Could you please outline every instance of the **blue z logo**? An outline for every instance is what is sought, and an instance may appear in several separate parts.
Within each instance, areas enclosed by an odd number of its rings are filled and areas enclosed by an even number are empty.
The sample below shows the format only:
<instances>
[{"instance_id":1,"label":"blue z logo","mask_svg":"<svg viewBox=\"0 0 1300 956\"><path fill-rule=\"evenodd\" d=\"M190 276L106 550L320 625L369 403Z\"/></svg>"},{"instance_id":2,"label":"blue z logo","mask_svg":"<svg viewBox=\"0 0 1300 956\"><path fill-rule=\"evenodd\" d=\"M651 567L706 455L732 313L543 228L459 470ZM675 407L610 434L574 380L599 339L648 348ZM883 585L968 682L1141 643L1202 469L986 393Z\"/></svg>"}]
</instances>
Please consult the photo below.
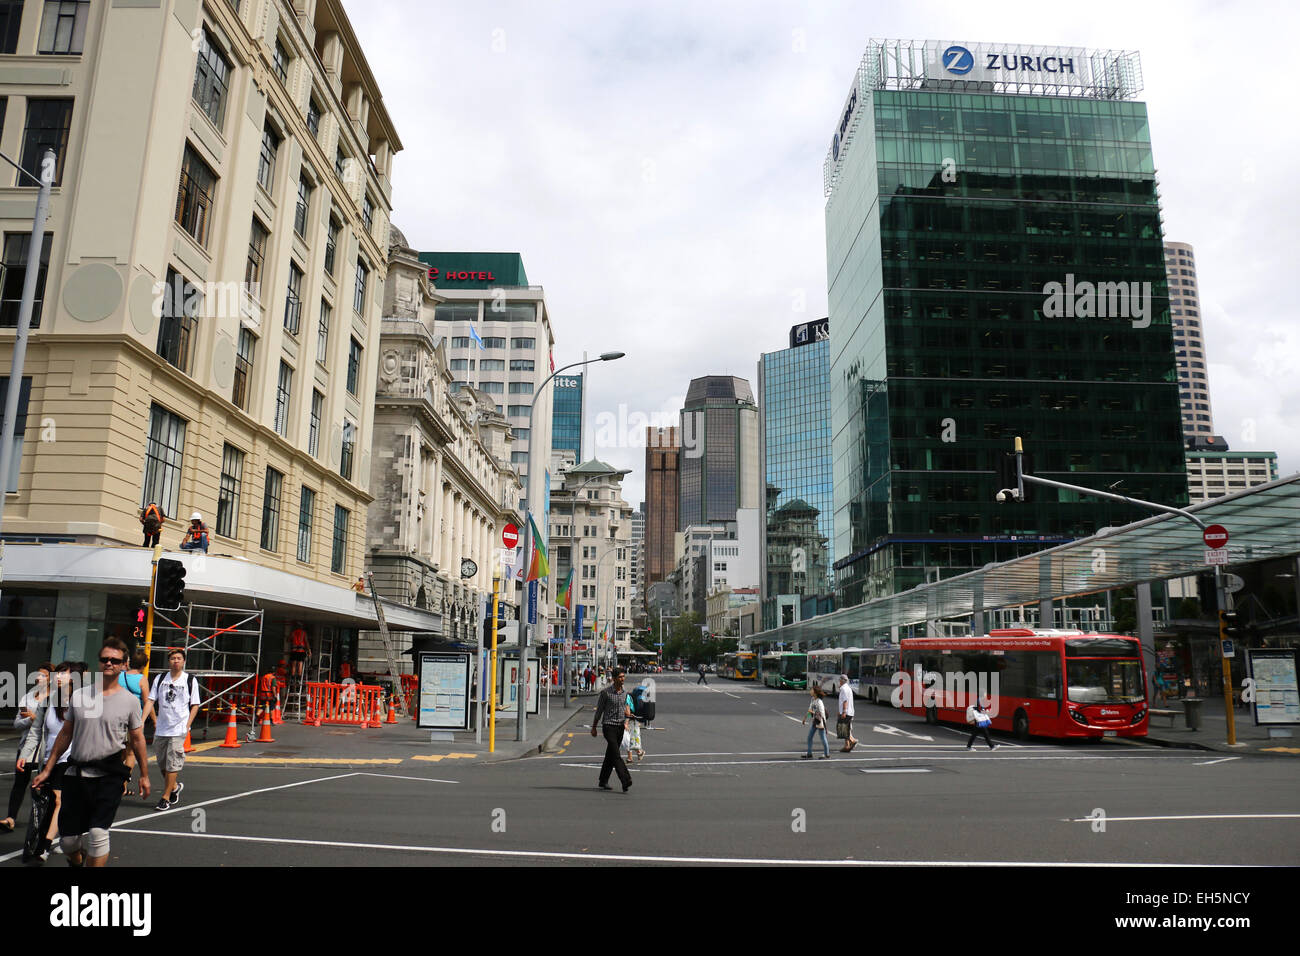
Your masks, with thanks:
<instances>
[{"instance_id":1,"label":"blue z logo","mask_svg":"<svg viewBox=\"0 0 1300 956\"><path fill-rule=\"evenodd\" d=\"M973 56L970 51L961 46L954 45L946 49L943 54L943 65L948 72L959 75L965 75L972 70L974 63Z\"/></svg>"}]
</instances>

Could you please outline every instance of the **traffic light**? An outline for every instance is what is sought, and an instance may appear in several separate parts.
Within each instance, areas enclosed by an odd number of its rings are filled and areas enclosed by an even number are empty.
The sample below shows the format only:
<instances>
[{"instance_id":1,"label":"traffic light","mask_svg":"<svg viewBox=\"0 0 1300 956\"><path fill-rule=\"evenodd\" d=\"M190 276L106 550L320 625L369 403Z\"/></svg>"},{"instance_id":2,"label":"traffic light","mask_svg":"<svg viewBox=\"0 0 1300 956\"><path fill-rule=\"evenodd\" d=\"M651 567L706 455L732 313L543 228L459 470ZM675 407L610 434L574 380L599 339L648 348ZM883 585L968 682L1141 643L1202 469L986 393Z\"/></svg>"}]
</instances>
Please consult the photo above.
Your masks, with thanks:
<instances>
[{"instance_id":1,"label":"traffic light","mask_svg":"<svg viewBox=\"0 0 1300 956\"><path fill-rule=\"evenodd\" d=\"M491 606L491 601L489 600L483 616L483 640L485 645L490 644L492 631ZM498 636L507 623L506 612L506 605L504 601L498 602L497 619Z\"/></svg>"},{"instance_id":2,"label":"traffic light","mask_svg":"<svg viewBox=\"0 0 1300 956\"><path fill-rule=\"evenodd\" d=\"M1218 605L1214 573L1202 573L1197 576L1197 583L1198 599L1202 613L1207 614L1212 613L1218 610Z\"/></svg>"},{"instance_id":3,"label":"traffic light","mask_svg":"<svg viewBox=\"0 0 1300 956\"><path fill-rule=\"evenodd\" d=\"M172 611L178 610L183 603L186 571L184 564L178 560L162 558L158 561L154 598L154 607L159 610Z\"/></svg>"},{"instance_id":4,"label":"traffic light","mask_svg":"<svg viewBox=\"0 0 1300 956\"><path fill-rule=\"evenodd\" d=\"M1244 631L1240 621L1240 614L1235 611L1220 611L1220 635L1222 640L1240 641L1244 640Z\"/></svg>"}]
</instances>

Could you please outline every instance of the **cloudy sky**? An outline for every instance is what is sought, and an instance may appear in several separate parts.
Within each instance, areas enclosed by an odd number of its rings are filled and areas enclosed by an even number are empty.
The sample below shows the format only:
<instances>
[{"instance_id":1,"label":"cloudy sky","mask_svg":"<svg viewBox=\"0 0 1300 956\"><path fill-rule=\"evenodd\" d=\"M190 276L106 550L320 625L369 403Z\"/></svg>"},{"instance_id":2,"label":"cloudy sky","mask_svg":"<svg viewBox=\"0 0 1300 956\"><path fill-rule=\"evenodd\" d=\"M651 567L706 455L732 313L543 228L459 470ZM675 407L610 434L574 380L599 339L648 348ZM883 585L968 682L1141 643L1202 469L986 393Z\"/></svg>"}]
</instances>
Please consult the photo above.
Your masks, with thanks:
<instances>
[{"instance_id":1,"label":"cloudy sky","mask_svg":"<svg viewBox=\"0 0 1300 956\"><path fill-rule=\"evenodd\" d=\"M1295 308L1298 190L1294 163L1300 155L1293 62L1300 6L1289 2L1091 2L1084 4L913 2L612 2L344 0L404 145L394 173L395 222L417 249L520 251L531 282L544 285L554 324L557 366L603 350L623 350L629 357L590 369L589 417L601 459L635 470L624 490L633 506L641 499L644 420L675 415L690 378L705 374L739 374L755 384L759 353L785 348L790 325L826 314L822 162L868 38L898 38L1061 45L1140 51L1167 238L1195 246L1216 430L1236 449L1276 450L1282 475L1300 471L1300 326Z\"/></svg>"}]
</instances>

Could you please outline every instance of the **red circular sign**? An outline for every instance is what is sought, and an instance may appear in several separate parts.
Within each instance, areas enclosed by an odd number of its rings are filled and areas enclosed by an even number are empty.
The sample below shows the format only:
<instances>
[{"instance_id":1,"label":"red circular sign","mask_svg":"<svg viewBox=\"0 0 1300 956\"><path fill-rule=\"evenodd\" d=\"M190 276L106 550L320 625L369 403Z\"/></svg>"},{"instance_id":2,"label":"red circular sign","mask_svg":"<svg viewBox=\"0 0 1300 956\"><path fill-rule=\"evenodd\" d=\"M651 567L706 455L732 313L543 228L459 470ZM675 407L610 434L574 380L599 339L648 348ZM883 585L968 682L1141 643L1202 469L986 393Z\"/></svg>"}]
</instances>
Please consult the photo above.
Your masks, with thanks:
<instances>
[{"instance_id":1,"label":"red circular sign","mask_svg":"<svg viewBox=\"0 0 1300 956\"><path fill-rule=\"evenodd\" d=\"M1203 539L1207 547L1214 549L1221 549L1226 545L1229 539L1229 533L1223 526L1216 524L1210 526L1203 531Z\"/></svg>"},{"instance_id":2,"label":"red circular sign","mask_svg":"<svg viewBox=\"0 0 1300 956\"><path fill-rule=\"evenodd\" d=\"M515 548L518 543L518 528L513 524L507 524L503 530L502 539L506 548Z\"/></svg>"}]
</instances>

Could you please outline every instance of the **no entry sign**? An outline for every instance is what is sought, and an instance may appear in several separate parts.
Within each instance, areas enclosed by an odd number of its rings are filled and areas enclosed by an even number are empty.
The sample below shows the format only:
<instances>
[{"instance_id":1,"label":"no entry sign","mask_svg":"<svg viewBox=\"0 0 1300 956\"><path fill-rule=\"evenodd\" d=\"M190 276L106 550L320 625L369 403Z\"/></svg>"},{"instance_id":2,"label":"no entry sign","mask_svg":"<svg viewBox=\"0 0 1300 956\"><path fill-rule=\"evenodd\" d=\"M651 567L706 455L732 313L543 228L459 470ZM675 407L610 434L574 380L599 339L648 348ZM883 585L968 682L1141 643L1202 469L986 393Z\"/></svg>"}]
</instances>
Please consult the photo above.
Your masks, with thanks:
<instances>
[{"instance_id":1,"label":"no entry sign","mask_svg":"<svg viewBox=\"0 0 1300 956\"><path fill-rule=\"evenodd\" d=\"M518 545L518 528L513 524L507 524L503 530L502 537L503 544L506 548L513 549Z\"/></svg>"},{"instance_id":2,"label":"no entry sign","mask_svg":"<svg viewBox=\"0 0 1300 956\"><path fill-rule=\"evenodd\" d=\"M1206 546L1211 549L1222 549L1227 543L1229 539L1229 533L1223 526L1216 524L1210 526L1203 531L1203 539Z\"/></svg>"}]
</instances>

